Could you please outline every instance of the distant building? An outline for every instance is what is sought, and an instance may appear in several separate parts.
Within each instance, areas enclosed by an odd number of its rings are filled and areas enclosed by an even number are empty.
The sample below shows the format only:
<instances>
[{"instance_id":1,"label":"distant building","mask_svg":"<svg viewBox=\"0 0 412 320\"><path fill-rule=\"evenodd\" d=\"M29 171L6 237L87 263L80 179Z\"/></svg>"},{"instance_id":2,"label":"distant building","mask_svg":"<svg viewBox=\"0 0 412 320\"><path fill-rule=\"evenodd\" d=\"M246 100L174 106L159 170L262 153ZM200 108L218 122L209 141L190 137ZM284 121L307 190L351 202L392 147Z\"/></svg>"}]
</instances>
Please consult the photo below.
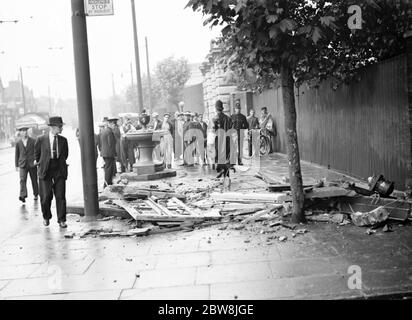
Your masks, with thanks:
<instances>
[{"instance_id":1,"label":"distant building","mask_svg":"<svg viewBox=\"0 0 412 320\"><path fill-rule=\"evenodd\" d=\"M203 77L202 73L200 69L202 63L196 63L194 64L189 64L190 72L191 70L191 75L189 79L186 83L184 87L183 94L183 100L185 104L185 109L194 112L201 113L205 113L205 108L203 96Z\"/></svg>"}]
</instances>

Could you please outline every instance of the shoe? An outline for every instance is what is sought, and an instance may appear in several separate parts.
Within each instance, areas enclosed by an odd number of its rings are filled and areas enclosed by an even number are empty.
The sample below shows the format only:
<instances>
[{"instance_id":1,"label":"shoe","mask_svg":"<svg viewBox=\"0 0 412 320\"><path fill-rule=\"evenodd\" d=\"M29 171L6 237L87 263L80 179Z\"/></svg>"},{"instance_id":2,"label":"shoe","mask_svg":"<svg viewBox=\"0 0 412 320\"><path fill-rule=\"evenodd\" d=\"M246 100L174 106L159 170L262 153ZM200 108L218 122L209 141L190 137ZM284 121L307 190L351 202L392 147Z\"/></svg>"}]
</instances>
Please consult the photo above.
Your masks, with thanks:
<instances>
[{"instance_id":1,"label":"shoe","mask_svg":"<svg viewBox=\"0 0 412 320\"><path fill-rule=\"evenodd\" d=\"M242 166L243 166L243 162L239 162L239 165Z\"/></svg>"},{"instance_id":2,"label":"shoe","mask_svg":"<svg viewBox=\"0 0 412 320\"><path fill-rule=\"evenodd\" d=\"M49 226L49 220L48 219L44 219L43 221L43 225L45 226Z\"/></svg>"},{"instance_id":3,"label":"shoe","mask_svg":"<svg viewBox=\"0 0 412 320\"><path fill-rule=\"evenodd\" d=\"M37 201L38 200L38 196L36 196L38 195L34 196L34 201Z\"/></svg>"},{"instance_id":4,"label":"shoe","mask_svg":"<svg viewBox=\"0 0 412 320\"><path fill-rule=\"evenodd\" d=\"M67 224L64 222L59 222L59 226L62 228L67 228Z\"/></svg>"},{"instance_id":5,"label":"shoe","mask_svg":"<svg viewBox=\"0 0 412 320\"><path fill-rule=\"evenodd\" d=\"M25 198L21 197L19 197L19 200L23 203L25 203Z\"/></svg>"}]
</instances>

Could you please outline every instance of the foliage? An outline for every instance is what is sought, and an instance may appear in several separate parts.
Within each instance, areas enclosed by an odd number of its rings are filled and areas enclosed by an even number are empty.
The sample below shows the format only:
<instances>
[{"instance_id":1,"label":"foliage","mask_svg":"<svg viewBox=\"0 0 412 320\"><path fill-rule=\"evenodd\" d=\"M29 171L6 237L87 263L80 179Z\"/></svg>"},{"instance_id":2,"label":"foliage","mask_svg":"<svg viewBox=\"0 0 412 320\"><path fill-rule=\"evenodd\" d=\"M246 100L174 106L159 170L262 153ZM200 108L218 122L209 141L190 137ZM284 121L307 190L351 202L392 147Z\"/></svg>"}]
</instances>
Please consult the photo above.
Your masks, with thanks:
<instances>
[{"instance_id":1,"label":"foliage","mask_svg":"<svg viewBox=\"0 0 412 320\"><path fill-rule=\"evenodd\" d=\"M182 100L183 96L183 89L185 84L190 76L190 70L187 59L183 58L175 58L173 55L157 63L155 70L155 76L158 82L158 89L162 97L168 105L173 105L177 107L178 103Z\"/></svg>"},{"instance_id":2,"label":"foliage","mask_svg":"<svg viewBox=\"0 0 412 320\"><path fill-rule=\"evenodd\" d=\"M403 32L411 29L412 13L411 0L335 0L331 1L319 0L190 0L186 6L202 12L207 17L204 23L213 26L220 24L224 26L220 40L221 50L221 63L235 72L242 80L242 86L260 90L271 85L278 76L283 65L291 67L296 85L308 81L314 85L331 76L334 86L342 82L348 82L357 78L361 68L398 54L404 50ZM350 30L347 24L349 16L348 7L354 3L362 8L362 30Z\"/></svg>"}]
</instances>

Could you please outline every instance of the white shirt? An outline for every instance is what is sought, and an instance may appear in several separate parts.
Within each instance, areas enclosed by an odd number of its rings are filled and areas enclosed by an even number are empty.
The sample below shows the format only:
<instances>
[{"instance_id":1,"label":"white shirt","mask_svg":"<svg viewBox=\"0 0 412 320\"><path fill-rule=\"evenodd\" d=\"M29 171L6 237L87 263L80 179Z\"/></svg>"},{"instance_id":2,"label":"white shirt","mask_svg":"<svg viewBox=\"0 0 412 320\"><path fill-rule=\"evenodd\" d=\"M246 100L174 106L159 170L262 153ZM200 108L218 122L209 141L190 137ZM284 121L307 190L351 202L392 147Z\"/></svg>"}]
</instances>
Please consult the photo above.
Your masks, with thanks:
<instances>
[{"instance_id":1,"label":"white shirt","mask_svg":"<svg viewBox=\"0 0 412 320\"><path fill-rule=\"evenodd\" d=\"M22 138L22 142L25 148L26 147L27 147L28 138Z\"/></svg>"},{"instance_id":2,"label":"white shirt","mask_svg":"<svg viewBox=\"0 0 412 320\"><path fill-rule=\"evenodd\" d=\"M52 134L52 132L49 132L50 149L50 156L52 160L53 158L53 144L55 135ZM59 155L58 143L58 141L57 139L56 145L57 155L57 159ZM57 134L56 136L58 136Z\"/></svg>"}]
</instances>

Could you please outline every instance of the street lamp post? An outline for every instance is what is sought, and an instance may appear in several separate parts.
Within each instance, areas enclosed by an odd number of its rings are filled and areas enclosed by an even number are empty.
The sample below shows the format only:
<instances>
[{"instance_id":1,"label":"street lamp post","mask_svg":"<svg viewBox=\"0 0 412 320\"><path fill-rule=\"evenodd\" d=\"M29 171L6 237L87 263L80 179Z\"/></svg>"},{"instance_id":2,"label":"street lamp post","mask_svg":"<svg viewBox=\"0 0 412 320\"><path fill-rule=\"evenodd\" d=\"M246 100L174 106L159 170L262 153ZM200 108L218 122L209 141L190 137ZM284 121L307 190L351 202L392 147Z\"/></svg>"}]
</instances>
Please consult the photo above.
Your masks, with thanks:
<instances>
[{"instance_id":1,"label":"street lamp post","mask_svg":"<svg viewBox=\"0 0 412 320\"><path fill-rule=\"evenodd\" d=\"M86 18L84 10L84 0L71 0L73 45L75 62L75 72L78 112L80 137L80 144L82 167L83 190L85 214L87 218L93 220L99 211L98 198L97 177L95 157L95 144L92 103L88 46Z\"/></svg>"},{"instance_id":2,"label":"street lamp post","mask_svg":"<svg viewBox=\"0 0 412 320\"><path fill-rule=\"evenodd\" d=\"M138 112L141 112L143 109L143 97L142 86L140 70L140 63L139 52L138 41L137 32L136 21L135 8L135 4L134 0L131 0L132 14L133 23L134 39L135 54L136 74L137 91L138 97Z\"/></svg>"},{"instance_id":3,"label":"street lamp post","mask_svg":"<svg viewBox=\"0 0 412 320\"><path fill-rule=\"evenodd\" d=\"M21 86L21 90L23 106L23 114L26 114L26 105L25 96L24 87L23 76L22 67L20 67L20 74Z\"/></svg>"}]
</instances>

